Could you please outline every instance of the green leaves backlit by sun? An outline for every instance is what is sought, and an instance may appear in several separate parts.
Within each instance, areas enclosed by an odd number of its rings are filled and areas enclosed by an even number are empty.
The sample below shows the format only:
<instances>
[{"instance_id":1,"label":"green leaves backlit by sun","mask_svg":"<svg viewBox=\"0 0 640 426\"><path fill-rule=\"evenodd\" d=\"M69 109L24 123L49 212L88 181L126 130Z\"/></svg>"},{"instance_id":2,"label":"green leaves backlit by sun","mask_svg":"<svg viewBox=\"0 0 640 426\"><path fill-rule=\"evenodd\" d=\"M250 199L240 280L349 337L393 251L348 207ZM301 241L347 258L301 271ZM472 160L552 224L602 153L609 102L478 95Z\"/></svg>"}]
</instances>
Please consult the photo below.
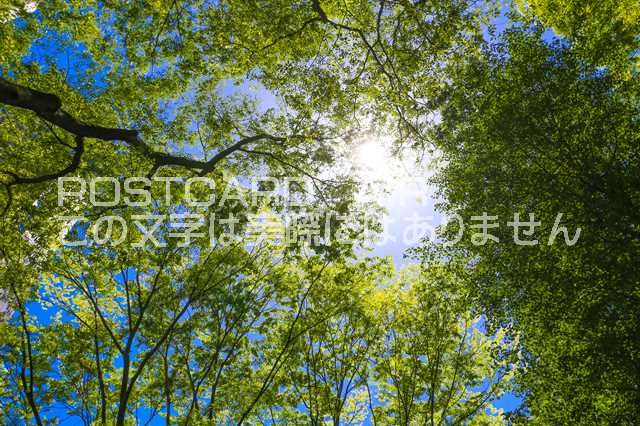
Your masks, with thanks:
<instances>
[{"instance_id":1,"label":"green leaves backlit by sun","mask_svg":"<svg viewBox=\"0 0 640 426\"><path fill-rule=\"evenodd\" d=\"M640 417L640 345L637 332L640 321L640 142L638 53L638 1L537 0L510 2L458 0L216 0L53 0L47 1L3 0L0 9L0 424L167 425L494 425L634 425ZM382 192L406 193L416 180L436 188L441 213L470 225L483 212L505 219L531 213L548 226L560 212L566 224L583 229L580 241L571 247L557 244L513 245L513 228L493 228L498 239L485 245L474 244L469 227L444 226L439 244L421 241L398 272L390 259L362 255L381 227L365 216L392 202ZM81 195L59 204L57 180L63 177L85 180L138 178L153 201L142 205L100 205ZM291 244L225 239L232 225L242 236L258 214L306 217L311 236ZM132 245L154 218L197 213L213 236L182 245L167 236L176 229L160 225L157 236L167 244ZM228 184L254 202L195 207L180 190L167 204L163 185L145 186L152 179L168 179L168 186L205 178L215 185L192 188L198 199L223 196ZM119 244L61 245L60 231L81 239L113 216L131 225L132 234ZM293 188L296 205L286 212L281 194L261 198L265 188L247 184L255 177L310 182ZM510 414L502 411L511 392L519 392L523 406ZM393 206L405 216L422 216L423 205ZM100 199L115 199L114 185L97 190ZM84 217L88 221L65 229L67 217ZM313 216L326 211L336 213L324 224ZM333 226L325 238L313 232L328 224ZM228 221L211 227L213 218Z\"/></svg>"}]
</instances>

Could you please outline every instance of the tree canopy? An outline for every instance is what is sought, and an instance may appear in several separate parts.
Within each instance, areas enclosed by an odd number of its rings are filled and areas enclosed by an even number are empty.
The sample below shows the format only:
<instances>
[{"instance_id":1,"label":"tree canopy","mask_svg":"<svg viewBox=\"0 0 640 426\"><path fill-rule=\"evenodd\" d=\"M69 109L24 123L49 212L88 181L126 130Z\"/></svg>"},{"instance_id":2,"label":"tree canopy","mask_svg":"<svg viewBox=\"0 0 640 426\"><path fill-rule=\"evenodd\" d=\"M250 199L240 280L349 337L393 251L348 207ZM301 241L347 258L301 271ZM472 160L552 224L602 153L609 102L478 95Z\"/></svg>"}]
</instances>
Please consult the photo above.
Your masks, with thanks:
<instances>
[{"instance_id":1,"label":"tree canopy","mask_svg":"<svg viewBox=\"0 0 640 426\"><path fill-rule=\"evenodd\" d=\"M563 43L543 41L539 28L516 28L506 31L500 41L486 45L480 58L453 68L440 123L434 130L446 162L436 179L446 200L444 208L472 223L472 217L489 211L498 227L492 233L500 240L477 246L468 227L460 244L467 250L463 255L474 263L470 282L495 323L516 322L529 355L520 379L532 412L544 424L632 424L637 417L638 397L636 360L639 352L635 331L638 319L638 205L638 79L617 78L594 64L585 63L582 55ZM534 246L514 244L513 229L506 224L518 213L522 219L533 213L538 224L533 237L526 237L520 230L520 239L541 241ZM574 244L564 243L562 233L551 243L550 236L556 224L566 225L571 240L579 227L581 232ZM454 239L460 230L455 220L447 232Z\"/></svg>"},{"instance_id":2,"label":"tree canopy","mask_svg":"<svg viewBox=\"0 0 640 426\"><path fill-rule=\"evenodd\" d=\"M640 402L638 326L640 322L639 231L640 171L637 57L640 9L637 1L518 0L511 2L452 0L151 1L11 0L0 6L0 420L4 424L238 424L337 425L637 424ZM405 267L366 252L385 214L376 201L361 196L368 189L349 158L362 141L373 134L388 137L396 155L433 158L440 211L451 219L437 237L412 248ZM507 414L497 406L504 395L520 395L521 407ZM476 233L478 220L490 221L489 235Z\"/></svg>"}]
</instances>

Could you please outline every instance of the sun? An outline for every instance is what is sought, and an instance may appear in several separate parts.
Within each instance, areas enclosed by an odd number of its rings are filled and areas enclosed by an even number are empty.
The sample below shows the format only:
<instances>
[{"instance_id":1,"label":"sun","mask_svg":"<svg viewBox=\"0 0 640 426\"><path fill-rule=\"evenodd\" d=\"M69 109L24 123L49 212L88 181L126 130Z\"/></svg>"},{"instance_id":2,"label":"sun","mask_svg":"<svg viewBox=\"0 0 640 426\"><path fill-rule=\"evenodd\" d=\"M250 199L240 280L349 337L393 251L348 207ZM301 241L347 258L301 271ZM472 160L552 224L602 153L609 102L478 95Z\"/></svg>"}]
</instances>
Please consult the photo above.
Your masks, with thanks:
<instances>
[{"instance_id":1,"label":"sun","mask_svg":"<svg viewBox=\"0 0 640 426\"><path fill-rule=\"evenodd\" d=\"M389 147L385 140L381 138L371 138L364 141L357 146L355 152L354 164L358 170L360 177L367 180L386 180L390 178L394 171L396 159L391 156L389 152Z\"/></svg>"}]
</instances>

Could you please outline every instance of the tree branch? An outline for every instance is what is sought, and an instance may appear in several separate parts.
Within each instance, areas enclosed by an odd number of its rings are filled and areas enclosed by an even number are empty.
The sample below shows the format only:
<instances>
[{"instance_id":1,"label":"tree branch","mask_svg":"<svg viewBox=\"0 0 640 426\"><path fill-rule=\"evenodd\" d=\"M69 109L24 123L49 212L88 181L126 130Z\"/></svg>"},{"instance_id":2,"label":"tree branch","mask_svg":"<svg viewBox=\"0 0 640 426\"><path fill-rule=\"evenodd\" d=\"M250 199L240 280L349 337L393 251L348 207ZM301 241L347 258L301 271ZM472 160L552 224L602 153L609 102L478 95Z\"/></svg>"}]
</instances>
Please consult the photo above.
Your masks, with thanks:
<instances>
[{"instance_id":1,"label":"tree branch","mask_svg":"<svg viewBox=\"0 0 640 426\"><path fill-rule=\"evenodd\" d=\"M74 149L74 154L70 164L60 171L35 177L22 177L10 171L1 171L1 172L10 176L14 179L5 185L9 186L21 184L33 184L42 183L51 180L53 180L66 175L74 171L79 167L84 150L84 142L82 137L78 136L76 138L76 146Z\"/></svg>"},{"instance_id":2,"label":"tree branch","mask_svg":"<svg viewBox=\"0 0 640 426\"><path fill-rule=\"evenodd\" d=\"M99 139L105 141L122 141L138 151L146 157L153 161L155 167L168 166L179 166L199 170L201 175L211 172L217 164L238 150L245 145L263 140L282 142L287 141L286 137L278 137L264 133L260 133L253 136L245 137L220 151L210 159L205 161L177 155L173 155L154 150L142 140L137 130L106 127L84 123L62 109L62 102L56 95L44 93L9 81L0 76L0 103L30 110L44 120L61 128L79 137Z\"/></svg>"}]
</instances>

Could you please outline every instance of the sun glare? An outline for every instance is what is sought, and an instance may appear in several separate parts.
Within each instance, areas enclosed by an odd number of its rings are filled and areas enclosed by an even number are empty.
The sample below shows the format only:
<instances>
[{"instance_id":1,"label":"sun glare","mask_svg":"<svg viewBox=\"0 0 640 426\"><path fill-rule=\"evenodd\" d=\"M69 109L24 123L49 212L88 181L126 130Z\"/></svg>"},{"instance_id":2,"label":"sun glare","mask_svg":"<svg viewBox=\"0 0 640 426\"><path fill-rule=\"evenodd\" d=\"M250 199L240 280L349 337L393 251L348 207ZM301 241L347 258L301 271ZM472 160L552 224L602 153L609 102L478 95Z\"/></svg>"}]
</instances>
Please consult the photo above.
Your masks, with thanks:
<instances>
[{"instance_id":1,"label":"sun glare","mask_svg":"<svg viewBox=\"0 0 640 426\"><path fill-rule=\"evenodd\" d=\"M401 156L393 155L393 142L391 138L385 137L370 137L361 141L352 152L351 160L358 177L365 185L361 197L367 200L375 200L384 204L389 202L396 203L399 199L402 203L409 202L421 204L429 199L427 181L434 171L433 166L428 163L430 157L423 157L418 161L415 156Z\"/></svg>"},{"instance_id":2,"label":"sun glare","mask_svg":"<svg viewBox=\"0 0 640 426\"><path fill-rule=\"evenodd\" d=\"M382 139L368 139L363 142L356 148L355 157L355 165L361 178L368 180L381 180L385 181L390 178L393 173L394 165L397 160L390 155L389 148Z\"/></svg>"}]
</instances>

